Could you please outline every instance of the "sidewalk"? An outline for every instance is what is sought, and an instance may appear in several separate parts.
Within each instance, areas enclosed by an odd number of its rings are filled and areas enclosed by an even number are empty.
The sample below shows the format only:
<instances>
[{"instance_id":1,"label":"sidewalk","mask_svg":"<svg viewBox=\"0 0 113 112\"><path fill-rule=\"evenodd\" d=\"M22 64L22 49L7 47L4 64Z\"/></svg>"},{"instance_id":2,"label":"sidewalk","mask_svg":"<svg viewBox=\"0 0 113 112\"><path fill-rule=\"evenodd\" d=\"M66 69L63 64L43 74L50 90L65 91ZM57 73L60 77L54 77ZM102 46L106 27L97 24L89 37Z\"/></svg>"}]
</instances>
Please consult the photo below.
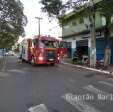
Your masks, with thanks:
<instances>
[{"instance_id":1,"label":"sidewalk","mask_svg":"<svg viewBox=\"0 0 113 112\"><path fill-rule=\"evenodd\" d=\"M6 62L6 57L0 57L0 71L4 71Z\"/></svg>"},{"instance_id":2,"label":"sidewalk","mask_svg":"<svg viewBox=\"0 0 113 112\"><path fill-rule=\"evenodd\" d=\"M112 65L108 67L108 69L107 70L99 69L91 68L84 65L82 65L72 64L72 62L71 58L63 58L61 62L63 64L64 64L77 67L89 70L98 72L108 74L113 75L113 66Z\"/></svg>"},{"instance_id":3,"label":"sidewalk","mask_svg":"<svg viewBox=\"0 0 113 112\"><path fill-rule=\"evenodd\" d=\"M2 63L2 57L0 55L0 69L1 71Z\"/></svg>"}]
</instances>

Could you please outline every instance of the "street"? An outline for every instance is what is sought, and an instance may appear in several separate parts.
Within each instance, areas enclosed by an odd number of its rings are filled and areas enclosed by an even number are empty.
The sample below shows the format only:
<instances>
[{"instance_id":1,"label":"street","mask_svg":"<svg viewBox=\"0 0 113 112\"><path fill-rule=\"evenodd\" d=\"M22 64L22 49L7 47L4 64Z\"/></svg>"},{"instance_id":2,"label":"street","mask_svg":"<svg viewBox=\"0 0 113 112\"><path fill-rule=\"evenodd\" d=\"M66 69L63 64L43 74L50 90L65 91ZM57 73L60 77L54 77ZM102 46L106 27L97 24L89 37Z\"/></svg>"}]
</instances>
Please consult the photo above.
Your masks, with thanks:
<instances>
[{"instance_id":1,"label":"street","mask_svg":"<svg viewBox=\"0 0 113 112\"><path fill-rule=\"evenodd\" d=\"M6 60L6 65L1 67L3 67L0 72L0 112L25 112L32 106L43 104L46 106L48 112L112 112L113 110L113 79L112 77L101 74L95 72L77 68L62 64L57 65L53 66L45 66L47 65L39 66L39 65L34 67L28 63L23 63L18 60L16 56L8 56ZM42 112L44 111L39 111Z\"/></svg>"}]
</instances>

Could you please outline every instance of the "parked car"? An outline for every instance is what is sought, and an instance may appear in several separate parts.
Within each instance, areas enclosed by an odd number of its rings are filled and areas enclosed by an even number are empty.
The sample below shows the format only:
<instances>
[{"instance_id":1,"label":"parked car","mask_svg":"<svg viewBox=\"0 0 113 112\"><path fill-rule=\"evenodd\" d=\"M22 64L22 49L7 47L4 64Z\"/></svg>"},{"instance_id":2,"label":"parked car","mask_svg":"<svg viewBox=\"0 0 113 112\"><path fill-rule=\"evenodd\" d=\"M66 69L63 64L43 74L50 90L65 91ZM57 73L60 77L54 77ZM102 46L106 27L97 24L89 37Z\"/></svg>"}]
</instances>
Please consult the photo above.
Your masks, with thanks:
<instances>
[{"instance_id":1,"label":"parked car","mask_svg":"<svg viewBox=\"0 0 113 112\"><path fill-rule=\"evenodd\" d=\"M4 54L7 56L14 56L16 54L12 51L9 51Z\"/></svg>"}]
</instances>

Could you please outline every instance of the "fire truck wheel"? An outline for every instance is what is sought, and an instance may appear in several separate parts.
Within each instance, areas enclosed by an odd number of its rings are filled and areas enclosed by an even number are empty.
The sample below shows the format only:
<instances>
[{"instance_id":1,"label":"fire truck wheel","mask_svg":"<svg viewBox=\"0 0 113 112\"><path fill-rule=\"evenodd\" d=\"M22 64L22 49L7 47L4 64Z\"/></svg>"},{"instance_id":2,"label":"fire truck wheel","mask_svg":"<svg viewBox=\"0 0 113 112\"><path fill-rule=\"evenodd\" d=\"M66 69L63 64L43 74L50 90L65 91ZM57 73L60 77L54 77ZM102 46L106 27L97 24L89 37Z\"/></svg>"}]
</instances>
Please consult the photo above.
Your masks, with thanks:
<instances>
[{"instance_id":1,"label":"fire truck wheel","mask_svg":"<svg viewBox=\"0 0 113 112\"><path fill-rule=\"evenodd\" d=\"M25 60L23 59L20 61L25 62Z\"/></svg>"},{"instance_id":2,"label":"fire truck wheel","mask_svg":"<svg viewBox=\"0 0 113 112\"><path fill-rule=\"evenodd\" d=\"M33 58L32 56L31 63L34 67L36 65L35 62L34 56Z\"/></svg>"},{"instance_id":3,"label":"fire truck wheel","mask_svg":"<svg viewBox=\"0 0 113 112\"><path fill-rule=\"evenodd\" d=\"M54 66L55 64L56 63L51 63L51 66Z\"/></svg>"}]
</instances>

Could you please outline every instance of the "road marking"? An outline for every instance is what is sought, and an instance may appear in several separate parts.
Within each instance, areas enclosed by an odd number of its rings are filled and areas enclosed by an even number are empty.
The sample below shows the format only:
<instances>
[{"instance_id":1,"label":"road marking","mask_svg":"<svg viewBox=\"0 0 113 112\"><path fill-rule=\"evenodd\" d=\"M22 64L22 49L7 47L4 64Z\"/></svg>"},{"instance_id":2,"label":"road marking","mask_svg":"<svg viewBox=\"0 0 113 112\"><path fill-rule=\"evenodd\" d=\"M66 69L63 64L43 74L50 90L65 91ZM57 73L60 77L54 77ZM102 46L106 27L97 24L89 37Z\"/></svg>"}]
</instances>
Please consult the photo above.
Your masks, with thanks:
<instances>
[{"instance_id":1,"label":"road marking","mask_svg":"<svg viewBox=\"0 0 113 112\"><path fill-rule=\"evenodd\" d=\"M113 78L109 78L107 79L113 81Z\"/></svg>"},{"instance_id":2,"label":"road marking","mask_svg":"<svg viewBox=\"0 0 113 112\"><path fill-rule=\"evenodd\" d=\"M69 93L68 93L64 95L63 94L62 98L72 105L77 109L79 110L77 111L84 112L100 112L100 111L96 109L92 106L88 104L84 101L75 99L73 94ZM70 97L67 97L68 96Z\"/></svg>"},{"instance_id":3,"label":"road marking","mask_svg":"<svg viewBox=\"0 0 113 112\"><path fill-rule=\"evenodd\" d=\"M113 87L113 84L108 82L102 81L98 81L98 83L104 84L108 86Z\"/></svg>"},{"instance_id":4,"label":"road marking","mask_svg":"<svg viewBox=\"0 0 113 112\"><path fill-rule=\"evenodd\" d=\"M89 85L85 87L82 89L86 89L88 91L93 93L97 95L98 96L96 96L98 100L103 101L113 101L113 94L111 93L106 92L98 89L92 85Z\"/></svg>"},{"instance_id":5,"label":"road marking","mask_svg":"<svg viewBox=\"0 0 113 112\"><path fill-rule=\"evenodd\" d=\"M2 77L2 79L10 76L10 74L9 73L1 72L0 73L0 80Z\"/></svg>"},{"instance_id":6,"label":"road marking","mask_svg":"<svg viewBox=\"0 0 113 112\"><path fill-rule=\"evenodd\" d=\"M28 111L29 112L48 112L47 107L43 104L39 104L41 105L37 105L29 108Z\"/></svg>"},{"instance_id":7,"label":"road marking","mask_svg":"<svg viewBox=\"0 0 113 112\"><path fill-rule=\"evenodd\" d=\"M9 70L7 71L9 72L13 72L20 73L24 73L26 72L18 69L11 69Z\"/></svg>"},{"instance_id":8,"label":"road marking","mask_svg":"<svg viewBox=\"0 0 113 112\"><path fill-rule=\"evenodd\" d=\"M74 83L75 81L75 80L70 78L69 81L69 82Z\"/></svg>"},{"instance_id":9,"label":"road marking","mask_svg":"<svg viewBox=\"0 0 113 112\"><path fill-rule=\"evenodd\" d=\"M106 92L98 89L92 85L88 85L88 86L82 88L96 94L110 94Z\"/></svg>"}]
</instances>

